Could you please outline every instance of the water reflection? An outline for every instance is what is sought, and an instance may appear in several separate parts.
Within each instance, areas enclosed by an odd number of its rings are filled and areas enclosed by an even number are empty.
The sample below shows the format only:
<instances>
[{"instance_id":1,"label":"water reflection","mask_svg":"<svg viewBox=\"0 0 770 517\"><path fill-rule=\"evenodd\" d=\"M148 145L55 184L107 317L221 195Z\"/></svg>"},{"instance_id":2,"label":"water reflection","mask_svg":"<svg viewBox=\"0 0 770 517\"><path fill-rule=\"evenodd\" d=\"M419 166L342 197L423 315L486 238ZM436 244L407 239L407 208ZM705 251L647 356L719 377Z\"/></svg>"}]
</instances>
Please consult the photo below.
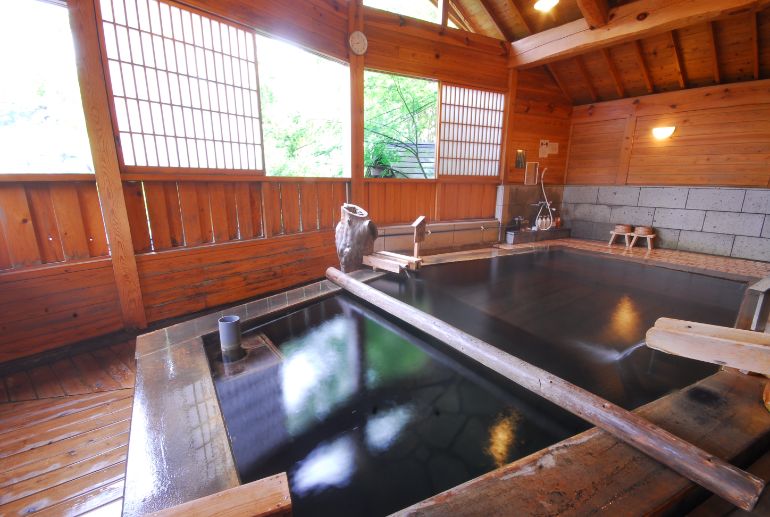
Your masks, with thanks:
<instances>
[{"instance_id":1,"label":"water reflection","mask_svg":"<svg viewBox=\"0 0 770 517\"><path fill-rule=\"evenodd\" d=\"M493 459L498 468L508 463L511 451L516 441L516 430L521 416L515 412L511 412L506 415L501 415L489 429L489 444L486 451Z\"/></svg>"},{"instance_id":2,"label":"water reflection","mask_svg":"<svg viewBox=\"0 0 770 517\"><path fill-rule=\"evenodd\" d=\"M300 462L292 476L292 491L299 496L314 492L320 491L328 487L344 487L349 483L355 467L355 445L352 438L348 436L344 436L332 442L321 444L308 455L305 459Z\"/></svg>"},{"instance_id":3,"label":"water reflection","mask_svg":"<svg viewBox=\"0 0 770 517\"><path fill-rule=\"evenodd\" d=\"M365 427L365 438L366 444L370 451L375 452L381 452L385 451L398 440L407 423L411 420L413 411L410 406L404 405L369 417Z\"/></svg>"}]
</instances>

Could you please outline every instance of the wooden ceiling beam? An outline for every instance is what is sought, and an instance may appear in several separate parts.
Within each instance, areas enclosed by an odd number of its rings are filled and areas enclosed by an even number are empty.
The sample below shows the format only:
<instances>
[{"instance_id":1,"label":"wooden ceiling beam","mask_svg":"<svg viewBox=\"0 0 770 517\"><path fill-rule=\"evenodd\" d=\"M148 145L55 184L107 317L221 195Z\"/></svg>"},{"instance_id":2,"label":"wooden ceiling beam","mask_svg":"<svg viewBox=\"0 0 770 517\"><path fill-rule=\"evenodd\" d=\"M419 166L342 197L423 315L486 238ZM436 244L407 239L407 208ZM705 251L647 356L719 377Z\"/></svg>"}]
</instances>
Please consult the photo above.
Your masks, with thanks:
<instances>
[{"instance_id":1,"label":"wooden ceiling beam","mask_svg":"<svg viewBox=\"0 0 770 517\"><path fill-rule=\"evenodd\" d=\"M674 62L675 68L677 72L677 78L680 88L686 88L686 81L681 53L676 36L673 31L669 31L669 38L671 43L675 58Z\"/></svg>"},{"instance_id":2,"label":"wooden ceiling beam","mask_svg":"<svg viewBox=\"0 0 770 517\"><path fill-rule=\"evenodd\" d=\"M589 90L590 95L593 102L597 102L598 98L597 92L590 79L590 75L589 74L582 56L578 55L575 58L577 64L580 72Z\"/></svg>"},{"instance_id":3,"label":"wooden ceiling beam","mask_svg":"<svg viewBox=\"0 0 770 517\"><path fill-rule=\"evenodd\" d=\"M609 20L609 6L607 0L577 0L577 5L583 15L585 20L591 29L595 29L603 26L607 24Z\"/></svg>"},{"instance_id":4,"label":"wooden ceiling beam","mask_svg":"<svg viewBox=\"0 0 770 517\"><path fill-rule=\"evenodd\" d=\"M716 42L716 34L714 22L709 22L708 27L707 34L708 34L712 57L712 62L713 74L714 80L716 84L720 84L721 80L718 50Z\"/></svg>"},{"instance_id":5,"label":"wooden ceiling beam","mask_svg":"<svg viewBox=\"0 0 770 517\"><path fill-rule=\"evenodd\" d=\"M625 97L625 92L624 87L622 83L621 77L613 60L608 49L604 47L601 51L604 58L606 64L614 81L614 82L618 96L622 98Z\"/></svg>"},{"instance_id":6,"label":"wooden ceiling beam","mask_svg":"<svg viewBox=\"0 0 770 517\"><path fill-rule=\"evenodd\" d=\"M552 64L546 64L545 67L548 72L552 77L560 89L565 98L571 103L573 103L573 100L567 89L566 85L561 79L554 68Z\"/></svg>"},{"instance_id":7,"label":"wooden ceiling beam","mask_svg":"<svg viewBox=\"0 0 770 517\"><path fill-rule=\"evenodd\" d=\"M649 70L645 61L642 49L640 40L635 40L633 43L634 52L642 74L645 85L649 94L654 92L654 87Z\"/></svg>"},{"instance_id":8,"label":"wooden ceiling beam","mask_svg":"<svg viewBox=\"0 0 770 517\"><path fill-rule=\"evenodd\" d=\"M605 26L591 31L585 19L577 20L552 29L540 32L513 42L510 60L510 67L530 67L582 54L605 47L680 28L762 8L770 4L770 0L703 0L697 1L675 0L638 0L613 9L613 18Z\"/></svg>"},{"instance_id":9,"label":"wooden ceiling beam","mask_svg":"<svg viewBox=\"0 0 770 517\"><path fill-rule=\"evenodd\" d=\"M755 10L750 16L750 21L752 33L752 42L753 76L756 81L760 78L759 61L758 23L758 18L757 13Z\"/></svg>"},{"instance_id":10,"label":"wooden ceiling beam","mask_svg":"<svg viewBox=\"0 0 770 517\"><path fill-rule=\"evenodd\" d=\"M480 0L480 4L482 8L487 14L491 20L496 29L502 37L508 41L512 41L513 38L502 23L496 14L494 9L489 0Z\"/></svg>"}]
</instances>

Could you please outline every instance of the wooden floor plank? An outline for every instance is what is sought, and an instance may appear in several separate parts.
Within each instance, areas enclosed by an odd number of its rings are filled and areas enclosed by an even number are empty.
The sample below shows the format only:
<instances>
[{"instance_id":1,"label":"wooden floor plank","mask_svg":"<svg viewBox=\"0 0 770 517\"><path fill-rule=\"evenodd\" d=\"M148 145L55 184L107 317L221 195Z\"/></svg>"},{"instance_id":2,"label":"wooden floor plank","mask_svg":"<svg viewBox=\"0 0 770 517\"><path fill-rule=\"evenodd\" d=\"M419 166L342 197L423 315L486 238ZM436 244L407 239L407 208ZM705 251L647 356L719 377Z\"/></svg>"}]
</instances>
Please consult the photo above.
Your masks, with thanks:
<instances>
[{"instance_id":1,"label":"wooden floor plank","mask_svg":"<svg viewBox=\"0 0 770 517\"><path fill-rule=\"evenodd\" d=\"M29 375L32 381L35 390L39 399L61 397L65 395L64 391L61 386L55 373L51 369L49 365L43 365L29 370Z\"/></svg>"},{"instance_id":2,"label":"wooden floor plank","mask_svg":"<svg viewBox=\"0 0 770 517\"><path fill-rule=\"evenodd\" d=\"M118 356L121 361L129 367L132 371L136 372L135 349L135 340L131 340L110 346L110 349Z\"/></svg>"},{"instance_id":3,"label":"wooden floor plank","mask_svg":"<svg viewBox=\"0 0 770 517\"><path fill-rule=\"evenodd\" d=\"M112 502L90 511L83 514L82 513L83 517L121 517L122 513L122 498Z\"/></svg>"},{"instance_id":4,"label":"wooden floor plank","mask_svg":"<svg viewBox=\"0 0 770 517\"><path fill-rule=\"evenodd\" d=\"M98 363L92 355L87 353L72 356L72 360L81 372L83 376L84 381L91 386L94 391L105 391L119 389L123 387L117 382L106 372L100 367Z\"/></svg>"},{"instance_id":5,"label":"wooden floor plank","mask_svg":"<svg viewBox=\"0 0 770 517\"><path fill-rule=\"evenodd\" d=\"M14 431L5 434L9 441L0 443L0 457L5 457L20 453L40 446L69 438L83 433L130 417L132 399L125 399L73 415L69 415L58 420L68 420L67 424L61 424L53 429L45 429L50 422L45 422L38 428L34 426L24 429L19 432Z\"/></svg>"},{"instance_id":6,"label":"wooden floor plank","mask_svg":"<svg viewBox=\"0 0 770 517\"><path fill-rule=\"evenodd\" d=\"M122 498L124 487L124 479L100 486L94 489L77 496L67 499L57 504L44 509L36 514L36 517L51 517L83 515L113 515L120 516L122 508ZM110 505L107 513L102 509Z\"/></svg>"},{"instance_id":7,"label":"wooden floor plank","mask_svg":"<svg viewBox=\"0 0 770 517\"><path fill-rule=\"evenodd\" d=\"M33 400L37 398L32 382L26 371L22 371L6 376L6 384L11 402L12 401L18 401Z\"/></svg>"},{"instance_id":8,"label":"wooden floor plank","mask_svg":"<svg viewBox=\"0 0 770 517\"><path fill-rule=\"evenodd\" d=\"M59 380L61 385L66 393L70 395L87 394L92 392L92 387L83 379L79 370L69 357L56 362L51 365Z\"/></svg>"},{"instance_id":9,"label":"wooden floor plank","mask_svg":"<svg viewBox=\"0 0 770 517\"><path fill-rule=\"evenodd\" d=\"M89 401L94 402L98 400L105 401L121 398L124 394L123 390L116 390L113 392L98 392L87 394L72 396L67 396L53 400L49 399L42 399L31 401L13 402L4 404L0 404L0 420L2 422L1 428L17 425L12 419L13 416L23 415L23 421L33 421L45 418L45 415L60 411L67 411L70 407L83 404Z\"/></svg>"},{"instance_id":10,"label":"wooden floor plank","mask_svg":"<svg viewBox=\"0 0 770 517\"><path fill-rule=\"evenodd\" d=\"M124 443L116 448L103 451L94 456L49 472L19 482L4 488L0 493L0 509L5 505L18 500L41 492L50 490L58 486L107 468L117 463L125 462L127 449L127 444Z\"/></svg>"},{"instance_id":11,"label":"wooden floor plank","mask_svg":"<svg viewBox=\"0 0 770 517\"><path fill-rule=\"evenodd\" d=\"M100 447L100 442L108 438L118 435L124 435L130 430L130 417L126 419L103 426L72 437L45 445L39 448L29 450L0 459L0 479L8 473L31 464L48 461L58 455L71 455L83 448ZM124 436L127 442L128 437Z\"/></svg>"},{"instance_id":12,"label":"wooden floor plank","mask_svg":"<svg viewBox=\"0 0 770 517\"><path fill-rule=\"evenodd\" d=\"M121 360L112 349L106 347L90 352L101 368L108 374L123 388L132 388L135 383L135 373L125 364Z\"/></svg>"},{"instance_id":13,"label":"wooden floor plank","mask_svg":"<svg viewBox=\"0 0 770 517\"><path fill-rule=\"evenodd\" d=\"M0 377L0 403L4 403L9 401L9 398L4 377Z\"/></svg>"},{"instance_id":14,"label":"wooden floor plank","mask_svg":"<svg viewBox=\"0 0 770 517\"><path fill-rule=\"evenodd\" d=\"M62 484L50 488L46 490L0 506L0 515L9 516L23 516L55 505L93 490L97 487L103 486L124 479L125 473L125 460L95 472L90 473Z\"/></svg>"},{"instance_id":15,"label":"wooden floor plank","mask_svg":"<svg viewBox=\"0 0 770 517\"><path fill-rule=\"evenodd\" d=\"M10 413L0 414L2 421L0 428L0 440L8 432L28 427L93 408L108 403L124 399L133 395L133 390L125 389L93 394L77 397L64 397L48 402L48 407L42 406L35 409L29 409L22 405L18 406Z\"/></svg>"},{"instance_id":16,"label":"wooden floor plank","mask_svg":"<svg viewBox=\"0 0 770 517\"><path fill-rule=\"evenodd\" d=\"M107 437L99 441L90 441L89 447L79 447L54 456L50 451L46 450L46 454L35 461L11 470L0 472L0 488L7 489L12 485L18 486L24 482L82 462L96 457L104 453L127 445L129 436L125 433ZM0 503L4 496L0 495Z\"/></svg>"}]
</instances>

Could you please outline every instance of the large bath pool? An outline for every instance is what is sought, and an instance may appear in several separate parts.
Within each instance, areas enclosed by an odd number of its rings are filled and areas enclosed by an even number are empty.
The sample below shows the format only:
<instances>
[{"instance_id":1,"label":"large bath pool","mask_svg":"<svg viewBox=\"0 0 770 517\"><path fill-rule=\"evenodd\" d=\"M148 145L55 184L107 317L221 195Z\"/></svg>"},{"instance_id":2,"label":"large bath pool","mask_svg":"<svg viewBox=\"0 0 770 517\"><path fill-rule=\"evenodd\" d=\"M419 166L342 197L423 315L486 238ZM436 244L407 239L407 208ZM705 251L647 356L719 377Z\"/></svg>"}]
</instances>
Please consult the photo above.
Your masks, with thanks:
<instances>
[{"instance_id":1,"label":"large bath pool","mask_svg":"<svg viewBox=\"0 0 770 517\"><path fill-rule=\"evenodd\" d=\"M386 515L586 429L587 424L411 329L402 327L385 314L339 294L273 320L260 322L244 336L250 350L246 359L225 366L217 357L217 342L206 340L213 376L240 477L243 483L287 471L295 515ZM503 349L630 409L715 372L714 366L655 353L642 346L645 332L660 315L732 326L746 285L728 280L562 250L550 250L493 259L426 267L410 278L390 275L374 281L372 285Z\"/></svg>"}]
</instances>

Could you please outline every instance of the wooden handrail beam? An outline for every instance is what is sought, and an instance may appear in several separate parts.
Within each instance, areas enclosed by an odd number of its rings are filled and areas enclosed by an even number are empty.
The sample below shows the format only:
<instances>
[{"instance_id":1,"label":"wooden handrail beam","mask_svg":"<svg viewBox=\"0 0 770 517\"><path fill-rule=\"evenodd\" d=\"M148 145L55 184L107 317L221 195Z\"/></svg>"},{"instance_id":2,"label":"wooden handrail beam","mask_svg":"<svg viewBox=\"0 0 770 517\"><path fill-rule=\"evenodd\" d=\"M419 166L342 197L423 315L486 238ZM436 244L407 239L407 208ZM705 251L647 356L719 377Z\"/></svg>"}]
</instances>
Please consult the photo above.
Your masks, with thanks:
<instances>
[{"instance_id":1,"label":"wooden handrail beam","mask_svg":"<svg viewBox=\"0 0 770 517\"><path fill-rule=\"evenodd\" d=\"M702 0L697 2L685 0L640 0L616 7L613 11L613 17L607 24L593 31L585 19L578 20L514 41L511 45L510 66L526 68L578 55L605 47L692 25L761 9L770 4L770 0Z\"/></svg>"},{"instance_id":2,"label":"wooden handrail beam","mask_svg":"<svg viewBox=\"0 0 770 517\"><path fill-rule=\"evenodd\" d=\"M764 489L764 480L735 467L658 427L643 418L565 380L509 354L438 319L348 276L334 268L327 268L327 278L353 295L377 307L388 314L420 330L501 375L595 425L689 479L696 482L742 509L751 510Z\"/></svg>"}]
</instances>

